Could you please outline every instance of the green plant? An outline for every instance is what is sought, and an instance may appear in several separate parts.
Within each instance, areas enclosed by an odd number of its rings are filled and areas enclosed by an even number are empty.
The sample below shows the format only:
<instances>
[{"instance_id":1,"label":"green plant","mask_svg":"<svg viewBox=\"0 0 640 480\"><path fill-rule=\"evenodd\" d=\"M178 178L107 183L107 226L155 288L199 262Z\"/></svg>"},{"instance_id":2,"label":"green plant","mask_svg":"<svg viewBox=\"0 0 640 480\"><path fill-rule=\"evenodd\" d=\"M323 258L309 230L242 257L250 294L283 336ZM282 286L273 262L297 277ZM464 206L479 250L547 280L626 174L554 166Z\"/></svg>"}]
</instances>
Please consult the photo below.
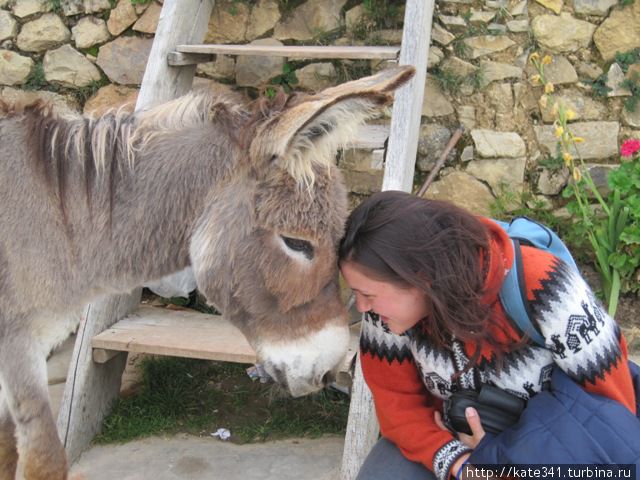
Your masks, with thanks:
<instances>
[{"instance_id":1,"label":"green plant","mask_svg":"<svg viewBox=\"0 0 640 480\"><path fill-rule=\"evenodd\" d=\"M630 112L634 112L638 103L640 100L640 77L638 73L634 73L631 77L624 80L621 84L621 86L627 89L631 92L631 96L626 98L624 102L624 106L626 110Z\"/></svg>"},{"instance_id":2,"label":"green plant","mask_svg":"<svg viewBox=\"0 0 640 480\"><path fill-rule=\"evenodd\" d=\"M286 93L290 93L293 89L293 86L297 84L298 80L295 74L295 69L290 63L285 63L283 66L283 73L274 77L269 80L269 83L265 89L263 94L270 99L274 97L279 89L283 89Z\"/></svg>"},{"instance_id":3,"label":"green plant","mask_svg":"<svg viewBox=\"0 0 640 480\"><path fill-rule=\"evenodd\" d=\"M58 14L63 12L62 4L62 0L48 0L48 4L52 12L57 13L59 13Z\"/></svg>"},{"instance_id":4,"label":"green plant","mask_svg":"<svg viewBox=\"0 0 640 480\"><path fill-rule=\"evenodd\" d=\"M95 439L98 443L121 442L150 435L183 432L207 436L223 425L231 431L231 441L242 443L270 439L306 436L313 437L328 433L339 434L344 432L348 415L349 401L347 396L337 391L325 390L313 395L301 398L285 397L275 385L251 381L246 372L247 365L178 358L162 358L145 360L141 366L143 373L143 384L138 394L117 400L111 413L105 420L102 433Z\"/></svg>"},{"instance_id":5,"label":"green plant","mask_svg":"<svg viewBox=\"0 0 640 480\"><path fill-rule=\"evenodd\" d=\"M599 191L591 176L578 147L585 140L573 134L569 122L575 118L575 113L558 102L554 102L552 111L555 116L554 126L558 149L566 166L572 173L569 185L564 189L563 196L571 200L567 206L572 213L579 216L584 234L592 248L595 265L602 281L603 291L610 315L614 316L617 308L621 284L621 271L618 264L613 260L622 249L621 236L629 214L629 207L624 204L619 192L615 191L605 200ZM551 57L545 56L541 62L539 54L535 53L530 56L530 60L538 72L537 81L545 85L545 92L541 100L544 105L553 100L551 94L554 90L553 84L546 81L544 67L551 62ZM591 203L591 198L595 198L596 204Z\"/></svg>"},{"instance_id":6,"label":"green plant","mask_svg":"<svg viewBox=\"0 0 640 480\"><path fill-rule=\"evenodd\" d=\"M402 2L391 0L363 0L362 4L367 16L373 23L375 27L373 28L383 29L396 28L400 26L402 21L400 17L401 7L404 2Z\"/></svg>"},{"instance_id":7,"label":"green plant","mask_svg":"<svg viewBox=\"0 0 640 480\"><path fill-rule=\"evenodd\" d=\"M466 78L456 74L450 70L445 70L436 68L431 74L436 81L443 90L455 94L459 93L462 86L467 80Z\"/></svg>"},{"instance_id":8,"label":"green plant","mask_svg":"<svg viewBox=\"0 0 640 480\"><path fill-rule=\"evenodd\" d=\"M619 64L622 70L626 73L631 65L638 63L640 63L640 47L632 49L626 52L616 52L615 57L615 62Z\"/></svg>"},{"instance_id":9,"label":"green plant","mask_svg":"<svg viewBox=\"0 0 640 480\"><path fill-rule=\"evenodd\" d=\"M92 97L100 88L108 84L109 82L104 76L101 80L97 81L92 81L89 85L75 89L70 90L71 95L77 100L80 105L84 105L88 99Z\"/></svg>"},{"instance_id":10,"label":"green plant","mask_svg":"<svg viewBox=\"0 0 640 480\"><path fill-rule=\"evenodd\" d=\"M41 62L37 62L34 66L27 79L23 87L26 90L41 90L47 83L45 77L43 66Z\"/></svg>"},{"instance_id":11,"label":"green plant","mask_svg":"<svg viewBox=\"0 0 640 480\"><path fill-rule=\"evenodd\" d=\"M606 73L603 73L594 80L583 80L583 83L591 86L593 97L606 98L608 94L612 89L606 85L608 78Z\"/></svg>"},{"instance_id":12,"label":"green plant","mask_svg":"<svg viewBox=\"0 0 640 480\"><path fill-rule=\"evenodd\" d=\"M153 0L130 0L132 5L143 5L151 2Z\"/></svg>"}]
</instances>

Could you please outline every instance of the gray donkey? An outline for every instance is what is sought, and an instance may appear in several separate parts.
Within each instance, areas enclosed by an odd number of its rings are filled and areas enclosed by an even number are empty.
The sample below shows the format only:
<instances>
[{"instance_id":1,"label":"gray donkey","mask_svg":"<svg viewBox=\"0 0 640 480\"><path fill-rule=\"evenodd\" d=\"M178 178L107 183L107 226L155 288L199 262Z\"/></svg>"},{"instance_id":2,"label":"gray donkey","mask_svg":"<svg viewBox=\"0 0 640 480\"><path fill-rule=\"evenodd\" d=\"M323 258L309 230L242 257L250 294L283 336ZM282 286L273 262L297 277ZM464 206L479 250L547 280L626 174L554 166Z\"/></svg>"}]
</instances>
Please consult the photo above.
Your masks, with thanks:
<instances>
[{"instance_id":1,"label":"gray donkey","mask_svg":"<svg viewBox=\"0 0 640 480\"><path fill-rule=\"evenodd\" d=\"M101 294L121 292L192 265L200 292L246 335L267 372L296 396L321 389L346 352L348 337L346 314L337 286L336 250L347 214L346 194L338 169L332 166L336 150L352 136L356 126L392 100L392 91L413 76L413 67L397 67L366 78L334 87L312 96L279 97L276 102L251 108L207 91L190 94L145 112L107 114L97 119L54 113L46 103L0 105L0 480L59 480L67 478L67 464L48 401L45 356L69 333L71 313Z\"/></svg>"}]
</instances>

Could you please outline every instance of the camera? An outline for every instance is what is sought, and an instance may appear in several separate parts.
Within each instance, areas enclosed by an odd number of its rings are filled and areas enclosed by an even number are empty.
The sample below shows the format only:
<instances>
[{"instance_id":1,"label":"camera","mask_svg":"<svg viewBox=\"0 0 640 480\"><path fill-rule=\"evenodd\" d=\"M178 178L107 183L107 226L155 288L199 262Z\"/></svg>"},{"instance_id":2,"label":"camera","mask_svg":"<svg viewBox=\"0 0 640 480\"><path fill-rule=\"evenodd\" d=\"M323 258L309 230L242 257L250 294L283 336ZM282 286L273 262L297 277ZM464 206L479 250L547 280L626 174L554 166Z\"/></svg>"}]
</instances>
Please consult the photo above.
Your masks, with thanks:
<instances>
[{"instance_id":1,"label":"camera","mask_svg":"<svg viewBox=\"0 0 640 480\"><path fill-rule=\"evenodd\" d=\"M478 413L482 425L485 431L494 434L498 434L518 421L522 412L526 406L526 401L510 393L489 384L483 384L479 390L464 389L453 393L443 404L443 422L450 430L468 434L472 433L465 416L465 408L474 407Z\"/></svg>"}]
</instances>

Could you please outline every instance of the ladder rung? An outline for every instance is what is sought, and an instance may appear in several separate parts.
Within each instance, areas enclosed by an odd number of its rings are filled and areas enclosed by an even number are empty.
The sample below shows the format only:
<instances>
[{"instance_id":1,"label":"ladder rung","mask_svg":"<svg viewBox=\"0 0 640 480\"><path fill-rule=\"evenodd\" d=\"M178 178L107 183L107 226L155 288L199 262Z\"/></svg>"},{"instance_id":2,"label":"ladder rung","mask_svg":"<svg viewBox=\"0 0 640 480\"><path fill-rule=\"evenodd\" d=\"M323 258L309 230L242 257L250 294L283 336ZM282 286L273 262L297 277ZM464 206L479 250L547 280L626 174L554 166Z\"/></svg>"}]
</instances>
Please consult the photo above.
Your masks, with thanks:
<instances>
[{"instance_id":1,"label":"ladder rung","mask_svg":"<svg viewBox=\"0 0 640 480\"><path fill-rule=\"evenodd\" d=\"M202 54L211 55L221 54L229 55L278 56L291 58L306 59L318 58L367 59L397 59L400 51L400 46L292 46L246 45L204 44L200 45L178 45L175 52L170 52L168 60L170 65L184 65L192 63L201 63L205 59ZM186 54L201 54L193 57ZM181 53L184 55L176 55Z\"/></svg>"}]
</instances>

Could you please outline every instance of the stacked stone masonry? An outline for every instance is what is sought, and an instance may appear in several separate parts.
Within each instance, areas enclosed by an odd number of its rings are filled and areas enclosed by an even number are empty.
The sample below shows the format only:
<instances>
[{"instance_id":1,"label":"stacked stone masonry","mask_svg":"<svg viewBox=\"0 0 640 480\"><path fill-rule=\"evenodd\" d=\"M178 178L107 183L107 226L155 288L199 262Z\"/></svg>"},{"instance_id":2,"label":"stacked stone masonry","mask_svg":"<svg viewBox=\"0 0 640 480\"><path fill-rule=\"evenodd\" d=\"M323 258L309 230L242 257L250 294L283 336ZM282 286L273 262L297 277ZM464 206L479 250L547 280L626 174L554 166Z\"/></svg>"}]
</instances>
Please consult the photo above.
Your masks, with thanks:
<instances>
[{"instance_id":1,"label":"stacked stone masonry","mask_svg":"<svg viewBox=\"0 0 640 480\"><path fill-rule=\"evenodd\" d=\"M568 172L546 169L544 160L556 153L552 105L540 101L543 89L532 80L536 72L527 58L535 51L553 56L546 68L547 80L555 85L554 98L575 112L572 129L586 140L579 148L600 187L606 188L606 171L620 162L619 145L627 138L640 138L640 107L630 112L622 104L633 93L622 84L636 74L640 83L640 63L619 65L615 54L640 49L640 0L624 5L614 0L437 0L434 15L420 139L416 162L416 185L433 169L452 132L461 124L467 130L428 193L433 197L450 199L479 213L488 214L491 203L506 189L516 193L528 192L544 200L549 209L562 210L560 194L568 179ZM112 107L135 101L162 6L157 0L135 4L130 0L0 0L0 95L9 100L16 98L18 90L31 90L30 95L49 98L62 108L79 108L99 114ZM351 45L400 43L403 1L386 0L387 13L369 12L361 0L257 0L223 1L216 2L205 41L212 43L250 43L271 45L322 44ZM364 75L385 67L385 62L288 61L282 58L219 56L212 62L198 65L196 86L220 82L255 98L270 85L291 87L298 90L317 91L356 75ZM348 151L337 157L355 200L381 188L383 167L380 152ZM606 95L594 95L593 81L607 86ZM389 121L388 116L378 119L381 124Z\"/></svg>"}]
</instances>

